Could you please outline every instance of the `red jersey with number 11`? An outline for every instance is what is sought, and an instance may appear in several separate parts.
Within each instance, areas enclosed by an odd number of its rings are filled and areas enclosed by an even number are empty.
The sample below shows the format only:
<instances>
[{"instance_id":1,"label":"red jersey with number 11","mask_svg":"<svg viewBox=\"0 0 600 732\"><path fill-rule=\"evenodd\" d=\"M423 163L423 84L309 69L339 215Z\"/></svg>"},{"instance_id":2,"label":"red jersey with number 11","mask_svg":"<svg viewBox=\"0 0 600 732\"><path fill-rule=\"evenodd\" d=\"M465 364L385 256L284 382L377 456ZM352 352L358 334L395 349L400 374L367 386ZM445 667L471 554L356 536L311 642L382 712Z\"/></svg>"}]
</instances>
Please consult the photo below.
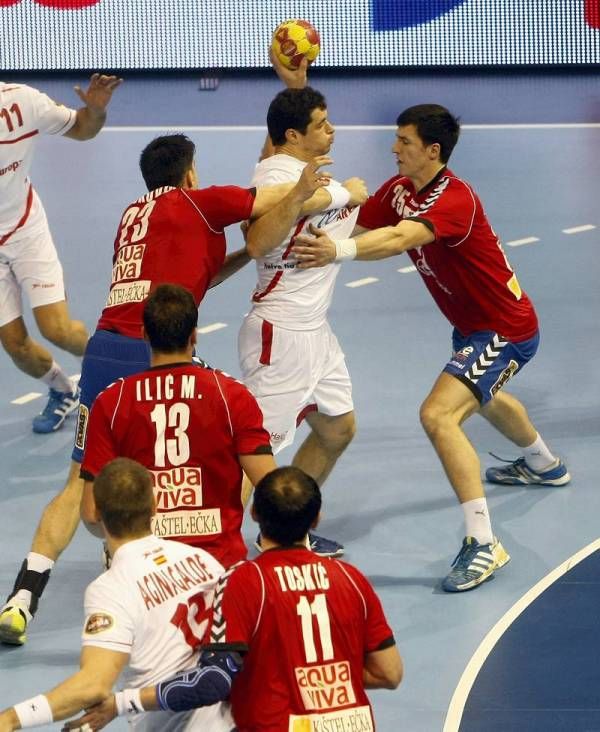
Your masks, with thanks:
<instances>
[{"instance_id":1,"label":"red jersey with number 11","mask_svg":"<svg viewBox=\"0 0 600 732\"><path fill-rule=\"evenodd\" d=\"M233 716L240 732L279 732L321 730L358 730L370 732L375 729L371 709L362 681L365 654L394 645L393 634L385 618L380 602L368 581L355 567L337 560L320 558L305 547L269 549L256 559L243 564L230 575L222 592L217 591L211 635L211 643L241 644L248 647L243 668L233 684L231 695Z\"/></svg>"},{"instance_id":2,"label":"red jersey with number 11","mask_svg":"<svg viewBox=\"0 0 600 732\"><path fill-rule=\"evenodd\" d=\"M197 306L201 302L212 279L220 270L224 262L226 250L224 227L250 218L254 200L254 191L233 186L214 187L199 190L165 187L151 191L128 207L124 213L115 239L111 287L106 305L98 323L98 329L111 330L131 338L141 338L143 305L151 290L162 283L177 284L191 292Z\"/></svg>"},{"instance_id":3,"label":"red jersey with number 11","mask_svg":"<svg viewBox=\"0 0 600 732\"><path fill-rule=\"evenodd\" d=\"M237 456L271 452L269 435L262 426L262 414L254 398L243 385L224 373L189 363L157 367L117 381L98 395L91 410L81 475L91 481L109 461L117 457L131 458L148 468L152 475L158 512L153 519L153 531L155 535L202 547L227 567L245 558L247 550L241 534L243 511L241 499L242 470Z\"/></svg>"},{"instance_id":4,"label":"red jersey with number 11","mask_svg":"<svg viewBox=\"0 0 600 732\"><path fill-rule=\"evenodd\" d=\"M397 176L383 184L359 211L358 225L370 229L396 225L400 220L411 218L426 224L435 235L435 242L407 251L441 311L464 337L478 331L492 331L514 342L527 340L536 333L538 326L534 308L526 293L522 289L485 214L481 202L470 186L447 169L443 169L425 188L417 192L409 177Z\"/></svg>"}]
</instances>

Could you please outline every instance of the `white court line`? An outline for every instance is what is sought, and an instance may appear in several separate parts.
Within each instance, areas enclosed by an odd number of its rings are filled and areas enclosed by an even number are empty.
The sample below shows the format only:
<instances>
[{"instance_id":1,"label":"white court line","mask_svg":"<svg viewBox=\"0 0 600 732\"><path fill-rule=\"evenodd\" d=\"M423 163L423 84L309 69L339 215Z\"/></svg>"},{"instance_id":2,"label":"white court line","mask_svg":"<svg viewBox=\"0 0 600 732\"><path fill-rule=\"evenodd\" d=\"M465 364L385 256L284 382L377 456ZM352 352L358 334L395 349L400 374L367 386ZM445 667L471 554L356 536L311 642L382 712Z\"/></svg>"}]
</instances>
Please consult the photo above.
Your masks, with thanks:
<instances>
[{"instance_id":1,"label":"white court line","mask_svg":"<svg viewBox=\"0 0 600 732\"><path fill-rule=\"evenodd\" d=\"M415 266L413 265L409 266L402 267L397 270L397 271L404 274L408 273L415 272L417 271Z\"/></svg>"},{"instance_id":2,"label":"white court line","mask_svg":"<svg viewBox=\"0 0 600 732\"><path fill-rule=\"evenodd\" d=\"M502 617L489 632L479 646L467 665L452 697L443 728L443 732L458 732L466 701L479 671L496 644L503 634L525 609L551 585L572 568L595 551L600 548L599 538L576 553L548 574L520 598Z\"/></svg>"},{"instance_id":3,"label":"white court line","mask_svg":"<svg viewBox=\"0 0 600 732\"><path fill-rule=\"evenodd\" d=\"M589 224L585 225L563 229L562 232L566 234L574 234L591 230L595 229L597 226Z\"/></svg>"},{"instance_id":4,"label":"white court line","mask_svg":"<svg viewBox=\"0 0 600 732\"><path fill-rule=\"evenodd\" d=\"M197 328L197 332L201 334L205 334L213 332L227 327L226 323L217 322L209 325Z\"/></svg>"},{"instance_id":5,"label":"white court line","mask_svg":"<svg viewBox=\"0 0 600 732\"><path fill-rule=\"evenodd\" d=\"M379 281L379 278L375 277L368 277L346 283L345 282L345 286L351 288L355 288L360 287L374 283Z\"/></svg>"},{"instance_id":6,"label":"white court line","mask_svg":"<svg viewBox=\"0 0 600 732\"><path fill-rule=\"evenodd\" d=\"M11 404L22 405L34 400L42 396L42 394L37 392L31 392L26 394L11 401Z\"/></svg>"},{"instance_id":7,"label":"white court line","mask_svg":"<svg viewBox=\"0 0 600 732\"><path fill-rule=\"evenodd\" d=\"M266 131L266 125L243 125L239 126L225 125L170 125L126 126L106 126L100 132L157 132L174 129L185 132L231 132ZM502 124L465 124L460 127L464 130L506 130L521 129L528 130L551 129L581 129L600 128L600 123L508 123ZM336 130L361 131L396 130L395 125L336 125Z\"/></svg>"},{"instance_id":8,"label":"white court line","mask_svg":"<svg viewBox=\"0 0 600 732\"><path fill-rule=\"evenodd\" d=\"M506 246L517 247L537 242L540 240L536 237L527 237L525 238L519 239L506 242Z\"/></svg>"}]
</instances>

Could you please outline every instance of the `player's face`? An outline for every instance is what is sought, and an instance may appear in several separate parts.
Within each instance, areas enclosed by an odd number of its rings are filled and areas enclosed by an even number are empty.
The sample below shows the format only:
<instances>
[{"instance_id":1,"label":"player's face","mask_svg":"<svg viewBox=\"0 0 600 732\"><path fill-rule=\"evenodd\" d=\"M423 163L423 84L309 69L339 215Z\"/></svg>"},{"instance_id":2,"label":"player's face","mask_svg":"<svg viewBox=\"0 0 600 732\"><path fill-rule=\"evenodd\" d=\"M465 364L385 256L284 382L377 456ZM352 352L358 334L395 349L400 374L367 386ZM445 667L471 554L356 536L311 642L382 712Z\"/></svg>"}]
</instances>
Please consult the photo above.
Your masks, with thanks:
<instances>
[{"instance_id":1,"label":"player's face","mask_svg":"<svg viewBox=\"0 0 600 732\"><path fill-rule=\"evenodd\" d=\"M423 175L427 175L432 165L439 164L439 144L425 145L423 141L419 136L415 125L410 125L398 127L394 144L392 150L396 157L399 173L410 178L420 179Z\"/></svg>"},{"instance_id":2,"label":"player's face","mask_svg":"<svg viewBox=\"0 0 600 732\"><path fill-rule=\"evenodd\" d=\"M321 155L328 153L333 143L334 137L334 128L328 119L327 109L323 109L315 108L311 114L311 121L307 127L306 132L302 137L304 152L310 157Z\"/></svg>"}]
</instances>

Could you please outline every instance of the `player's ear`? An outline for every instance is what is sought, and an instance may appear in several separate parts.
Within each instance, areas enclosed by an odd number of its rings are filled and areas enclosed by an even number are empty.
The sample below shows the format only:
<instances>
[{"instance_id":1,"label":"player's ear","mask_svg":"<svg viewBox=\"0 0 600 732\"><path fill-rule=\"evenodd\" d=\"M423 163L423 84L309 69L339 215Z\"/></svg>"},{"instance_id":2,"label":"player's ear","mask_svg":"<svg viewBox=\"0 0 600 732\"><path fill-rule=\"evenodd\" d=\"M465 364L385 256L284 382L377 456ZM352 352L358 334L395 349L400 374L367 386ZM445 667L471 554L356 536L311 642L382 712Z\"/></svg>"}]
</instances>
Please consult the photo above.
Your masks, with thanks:
<instances>
[{"instance_id":1,"label":"player's ear","mask_svg":"<svg viewBox=\"0 0 600 732\"><path fill-rule=\"evenodd\" d=\"M313 522L310 528L313 529L314 529L319 525L321 518L321 513L319 512Z\"/></svg>"},{"instance_id":2,"label":"player's ear","mask_svg":"<svg viewBox=\"0 0 600 732\"><path fill-rule=\"evenodd\" d=\"M142 323L141 330L141 335L142 339L148 341L149 339L147 333L143 324Z\"/></svg>"},{"instance_id":3,"label":"player's ear","mask_svg":"<svg viewBox=\"0 0 600 732\"><path fill-rule=\"evenodd\" d=\"M190 334L189 344L194 350L197 343L197 330L195 327Z\"/></svg>"},{"instance_id":4,"label":"player's ear","mask_svg":"<svg viewBox=\"0 0 600 732\"><path fill-rule=\"evenodd\" d=\"M298 144L299 139L299 135L298 131L292 128L288 128L285 132L286 143L287 142L294 145Z\"/></svg>"},{"instance_id":5,"label":"player's ear","mask_svg":"<svg viewBox=\"0 0 600 732\"><path fill-rule=\"evenodd\" d=\"M251 505L250 509L250 513L252 520L258 523L258 520L257 515L255 510L254 501Z\"/></svg>"},{"instance_id":6,"label":"player's ear","mask_svg":"<svg viewBox=\"0 0 600 732\"><path fill-rule=\"evenodd\" d=\"M152 498L151 512L151 516L155 516L157 512L157 502L156 497L154 494Z\"/></svg>"}]
</instances>

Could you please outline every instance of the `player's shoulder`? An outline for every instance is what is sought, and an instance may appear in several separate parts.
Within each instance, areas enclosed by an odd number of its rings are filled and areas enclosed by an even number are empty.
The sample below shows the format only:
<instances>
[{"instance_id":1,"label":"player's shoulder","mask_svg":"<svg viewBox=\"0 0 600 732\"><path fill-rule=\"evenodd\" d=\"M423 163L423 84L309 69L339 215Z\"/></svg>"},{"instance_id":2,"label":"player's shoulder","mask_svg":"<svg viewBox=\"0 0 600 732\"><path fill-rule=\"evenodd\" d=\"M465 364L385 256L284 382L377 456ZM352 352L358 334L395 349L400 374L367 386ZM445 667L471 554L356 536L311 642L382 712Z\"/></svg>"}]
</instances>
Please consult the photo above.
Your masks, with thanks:
<instances>
[{"instance_id":1,"label":"player's shoulder","mask_svg":"<svg viewBox=\"0 0 600 732\"><path fill-rule=\"evenodd\" d=\"M391 177L380 185L375 194L378 197L383 199L387 197L396 195L398 189L410 188L411 186L410 180L406 176L398 175L398 174Z\"/></svg>"},{"instance_id":2,"label":"player's shoulder","mask_svg":"<svg viewBox=\"0 0 600 732\"><path fill-rule=\"evenodd\" d=\"M281 182L281 180L288 180L292 176L297 176L305 166L305 162L286 154L278 153L260 161L256 165L253 177L253 183L270 182Z\"/></svg>"},{"instance_id":3,"label":"player's shoulder","mask_svg":"<svg viewBox=\"0 0 600 732\"><path fill-rule=\"evenodd\" d=\"M455 173L450 169L446 169L437 182L438 186L443 186L454 193L470 195L474 195L474 190L471 184L463 178Z\"/></svg>"},{"instance_id":4,"label":"player's shoulder","mask_svg":"<svg viewBox=\"0 0 600 732\"><path fill-rule=\"evenodd\" d=\"M343 575L356 587L361 590L367 585L370 586L370 582L364 573L355 566L347 561L336 558L330 558L328 566L333 567L335 572Z\"/></svg>"}]
</instances>

